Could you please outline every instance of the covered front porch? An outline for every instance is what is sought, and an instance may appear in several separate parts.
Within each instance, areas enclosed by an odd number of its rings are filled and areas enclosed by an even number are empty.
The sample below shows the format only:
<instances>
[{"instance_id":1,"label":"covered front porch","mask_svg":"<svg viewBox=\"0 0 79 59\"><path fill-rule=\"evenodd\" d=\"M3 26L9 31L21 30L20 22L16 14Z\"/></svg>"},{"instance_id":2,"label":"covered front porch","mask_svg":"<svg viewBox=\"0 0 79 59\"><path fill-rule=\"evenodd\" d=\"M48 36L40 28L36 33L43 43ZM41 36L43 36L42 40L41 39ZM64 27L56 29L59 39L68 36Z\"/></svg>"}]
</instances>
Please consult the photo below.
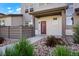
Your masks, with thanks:
<instances>
[{"instance_id":1,"label":"covered front porch","mask_svg":"<svg viewBox=\"0 0 79 59\"><path fill-rule=\"evenodd\" d=\"M63 36L63 37L67 34L65 33L66 31L66 13L65 15L67 6L63 6L65 7L56 8L44 10L34 12L34 11L29 14L33 15L35 18L34 22L35 20L35 34L38 35L44 34L48 35L52 35L57 36L58 35L59 36Z\"/></svg>"}]
</instances>

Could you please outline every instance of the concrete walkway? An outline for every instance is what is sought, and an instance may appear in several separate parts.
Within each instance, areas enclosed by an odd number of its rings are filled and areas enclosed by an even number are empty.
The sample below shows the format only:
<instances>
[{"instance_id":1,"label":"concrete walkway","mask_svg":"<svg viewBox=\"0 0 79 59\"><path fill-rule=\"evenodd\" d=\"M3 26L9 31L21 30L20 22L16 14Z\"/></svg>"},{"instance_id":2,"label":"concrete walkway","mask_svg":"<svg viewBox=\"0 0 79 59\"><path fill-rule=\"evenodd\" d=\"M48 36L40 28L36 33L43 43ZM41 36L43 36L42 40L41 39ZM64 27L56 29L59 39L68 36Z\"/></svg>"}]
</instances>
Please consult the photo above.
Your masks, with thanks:
<instances>
[{"instance_id":1,"label":"concrete walkway","mask_svg":"<svg viewBox=\"0 0 79 59\"><path fill-rule=\"evenodd\" d=\"M38 35L40 36L36 36L29 38L27 39L30 40L31 43L33 43L46 37L46 35Z\"/></svg>"}]
</instances>

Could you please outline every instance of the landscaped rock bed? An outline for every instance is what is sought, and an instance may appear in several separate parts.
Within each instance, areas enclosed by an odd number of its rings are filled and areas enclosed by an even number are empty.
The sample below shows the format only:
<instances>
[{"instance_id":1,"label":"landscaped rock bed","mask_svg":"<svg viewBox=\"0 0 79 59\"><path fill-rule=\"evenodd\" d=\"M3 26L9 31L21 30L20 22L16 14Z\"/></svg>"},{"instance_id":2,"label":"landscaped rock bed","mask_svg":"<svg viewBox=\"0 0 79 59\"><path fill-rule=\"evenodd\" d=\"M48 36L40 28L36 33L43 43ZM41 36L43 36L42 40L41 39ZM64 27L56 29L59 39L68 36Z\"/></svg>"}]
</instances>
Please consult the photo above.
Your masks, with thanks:
<instances>
[{"instance_id":1,"label":"landscaped rock bed","mask_svg":"<svg viewBox=\"0 0 79 59\"><path fill-rule=\"evenodd\" d=\"M46 38L44 38L40 40L34 43L33 42L35 49L34 51L35 55L36 56L51 56L51 53L55 47L52 47L46 46ZM19 40L13 39L7 39L2 43L4 44L0 44L0 48L1 47L5 45L11 44L17 42ZM79 51L79 44L74 44L66 46L71 50L75 51ZM69 40L69 39L68 38L68 40Z\"/></svg>"},{"instance_id":2,"label":"landscaped rock bed","mask_svg":"<svg viewBox=\"0 0 79 59\"><path fill-rule=\"evenodd\" d=\"M51 56L51 53L55 47L47 47L45 43L46 42L46 38L45 38L43 39L42 39L34 43L35 49L35 55L38 56ZM77 44L74 44L66 46L71 50L75 51L79 51L79 44L75 45Z\"/></svg>"},{"instance_id":3,"label":"landscaped rock bed","mask_svg":"<svg viewBox=\"0 0 79 59\"><path fill-rule=\"evenodd\" d=\"M5 39L3 43L1 45L0 43L0 47L10 44L14 43L18 41L17 39Z\"/></svg>"},{"instance_id":4,"label":"landscaped rock bed","mask_svg":"<svg viewBox=\"0 0 79 59\"><path fill-rule=\"evenodd\" d=\"M79 51L79 44L74 44L70 46L67 47L74 51Z\"/></svg>"},{"instance_id":5,"label":"landscaped rock bed","mask_svg":"<svg viewBox=\"0 0 79 59\"><path fill-rule=\"evenodd\" d=\"M42 39L34 43L35 49L35 55L38 56L48 56L46 55L50 56L51 54L51 52L53 48L51 47L47 47L45 44L46 39L44 39L46 38Z\"/></svg>"}]
</instances>

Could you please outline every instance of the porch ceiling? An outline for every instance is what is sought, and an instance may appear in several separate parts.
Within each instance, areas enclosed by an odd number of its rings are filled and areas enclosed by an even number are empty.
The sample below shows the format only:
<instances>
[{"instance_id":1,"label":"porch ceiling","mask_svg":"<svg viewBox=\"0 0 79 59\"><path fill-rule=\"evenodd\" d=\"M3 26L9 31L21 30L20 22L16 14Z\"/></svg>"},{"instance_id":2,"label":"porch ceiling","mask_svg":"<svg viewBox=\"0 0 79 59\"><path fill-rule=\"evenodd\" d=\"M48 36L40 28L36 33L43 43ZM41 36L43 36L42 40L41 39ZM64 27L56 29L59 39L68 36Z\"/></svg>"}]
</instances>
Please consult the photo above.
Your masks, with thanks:
<instances>
[{"instance_id":1,"label":"porch ceiling","mask_svg":"<svg viewBox=\"0 0 79 59\"><path fill-rule=\"evenodd\" d=\"M65 7L56 8L44 10L39 11L35 11L28 14L30 14L36 17L40 17L53 15L61 15L61 11L66 9L67 7L68 6L63 6Z\"/></svg>"}]
</instances>

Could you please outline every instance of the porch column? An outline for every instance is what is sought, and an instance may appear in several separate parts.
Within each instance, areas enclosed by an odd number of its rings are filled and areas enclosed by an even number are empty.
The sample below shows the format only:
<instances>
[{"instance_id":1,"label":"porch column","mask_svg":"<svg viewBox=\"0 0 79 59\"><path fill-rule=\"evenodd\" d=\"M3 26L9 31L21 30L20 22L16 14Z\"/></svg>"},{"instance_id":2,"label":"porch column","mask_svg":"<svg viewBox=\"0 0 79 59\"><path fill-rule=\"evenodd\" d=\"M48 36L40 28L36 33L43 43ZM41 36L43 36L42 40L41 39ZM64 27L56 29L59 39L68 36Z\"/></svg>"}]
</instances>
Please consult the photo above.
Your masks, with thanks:
<instances>
[{"instance_id":1,"label":"porch column","mask_svg":"<svg viewBox=\"0 0 79 59\"><path fill-rule=\"evenodd\" d=\"M35 36L35 17L33 16L32 15L33 19L33 36Z\"/></svg>"},{"instance_id":2,"label":"porch column","mask_svg":"<svg viewBox=\"0 0 79 59\"><path fill-rule=\"evenodd\" d=\"M64 10L62 10L62 37L65 38L66 38L66 11Z\"/></svg>"},{"instance_id":3,"label":"porch column","mask_svg":"<svg viewBox=\"0 0 79 59\"><path fill-rule=\"evenodd\" d=\"M73 19L73 25L74 27L77 23L76 16L77 16L76 12L74 12Z\"/></svg>"}]
</instances>

